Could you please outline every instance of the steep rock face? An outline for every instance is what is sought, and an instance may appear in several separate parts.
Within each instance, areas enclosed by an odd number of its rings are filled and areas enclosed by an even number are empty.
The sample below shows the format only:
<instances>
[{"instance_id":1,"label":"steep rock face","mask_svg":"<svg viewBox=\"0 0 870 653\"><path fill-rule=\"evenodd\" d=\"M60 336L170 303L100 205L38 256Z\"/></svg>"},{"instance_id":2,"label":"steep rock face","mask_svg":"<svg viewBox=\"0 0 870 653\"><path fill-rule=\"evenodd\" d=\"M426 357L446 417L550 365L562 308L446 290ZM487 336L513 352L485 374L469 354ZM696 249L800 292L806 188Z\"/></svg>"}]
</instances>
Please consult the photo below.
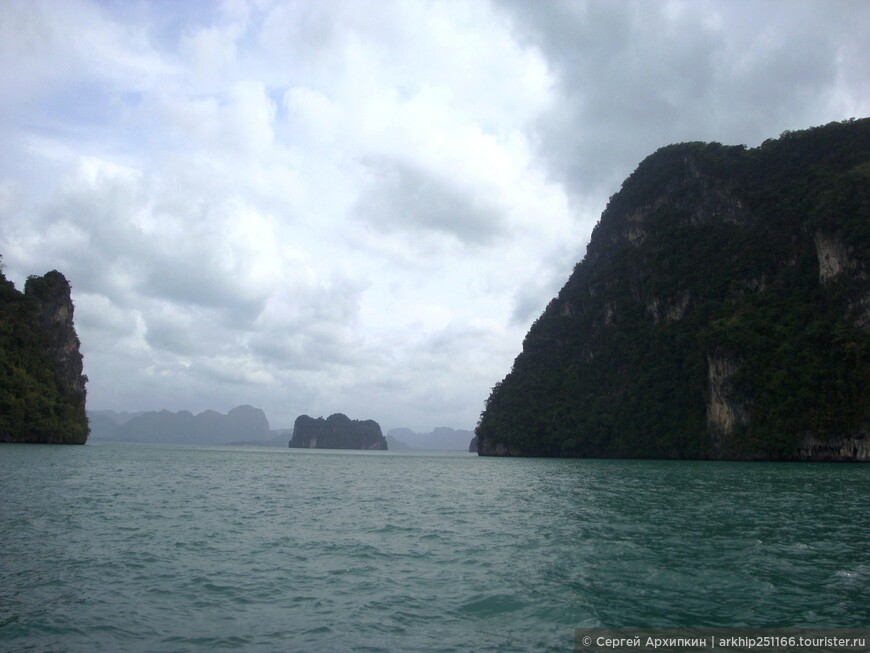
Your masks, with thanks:
<instances>
[{"instance_id":1,"label":"steep rock face","mask_svg":"<svg viewBox=\"0 0 870 653\"><path fill-rule=\"evenodd\" d=\"M368 450L387 450L388 446L379 425L374 420L352 420L339 412L325 419L321 417L316 419L303 414L296 419L292 438L289 443L289 448L345 449Z\"/></svg>"},{"instance_id":2,"label":"steep rock face","mask_svg":"<svg viewBox=\"0 0 870 653\"><path fill-rule=\"evenodd\" d=\"M37 304L37 323L43 335L60 380L69 392L81 398L81 407L85 404L85 386L87 379L83 372L83 358L80 352L80 342L75 330L73 321L74 309L71 297L71 288L65 277L57 271L52 271L41 277L30 277L25 283L25 295L34 299Z\"/></svg>"},{"instance_id":3,"label":"steep rock face","mask_svg":"<svg viewBox=\"0 0 870 653\"><path fill-rule=\"evenodd\" d=\"M646 159L613 196L593 234L585 257L528 333L510 374L493 388L476 430L480 455L826 460L866 460L870 413L870 285L867 272L870 251L870 120L859 120L792 133L753 149L696 143L665 147Z\"/></svg>"},{"instance_id":4,"label":"steep rock face","mask_svg":"<svg viewBox=\"0 0 870 653\"><path fill-rule=\"evenodd\" d=\"M0 274L0 378L0 441L20 442L84 444L89 432L85 410L87 377L83 374L83 360L79 349L80 345L74 326L74 311L69 283L61 273L53 270L42 277L32 276L27 280L23 296Z\"/></svg>"},{"instance_id":5,"label":"steep rock face","mask_svg":"<svg viewBox=\"0 0 870 653\"><path fill-rule=\"evenodd\" d=\"M708 431L711 437L711 447L714 455L729 451L728 441L736 429L748 426L750 411L745 402L734 396L733 378L740 372L740 364L732 358L710 354L708 358L707 419Z\"/></svg>"},{"instance_id":6,"label":"steep rock face","mask_svg":"<svg viewBox=\"0 0 870 653\"><path fill-rule=\"evenodd\" d=\"M806 435L799 445L796 459L810 461L870 461L870 439L867 435L870 431L870 425L864 424L855 435L836 436L830 439L821 439L812 435Z\"/></svg>"},{"instance_id":7,"label":"steep rock face","mask_svg":"<svg viewBox=\"0 0 870 653\"><path fill-rule=\"evenodd\" d=\"M822 284L828 284L837 278L841 273L856 268L855 263L849 253L847 245L839 238L820 232L816 232L814 240L819 267L819 279Z\"/></svg>"}]
</instances>

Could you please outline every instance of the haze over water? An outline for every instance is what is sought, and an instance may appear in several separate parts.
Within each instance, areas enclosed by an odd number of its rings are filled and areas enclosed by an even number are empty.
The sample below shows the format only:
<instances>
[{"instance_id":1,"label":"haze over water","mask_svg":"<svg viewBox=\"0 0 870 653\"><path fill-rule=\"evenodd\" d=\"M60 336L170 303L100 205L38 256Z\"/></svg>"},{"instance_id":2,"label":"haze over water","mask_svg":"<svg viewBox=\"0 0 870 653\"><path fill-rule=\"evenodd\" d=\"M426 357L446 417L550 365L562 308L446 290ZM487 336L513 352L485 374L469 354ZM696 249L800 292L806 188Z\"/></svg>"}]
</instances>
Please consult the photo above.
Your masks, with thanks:
<instances>
[{"instance_id":1,"label":"haze over water","mask_svg":"<svg viewBox=\"0 0 870 653\"><path fill-rule=\"evenodd\" d=\"M575 626L760 626L866 627L870 620L870 472L862 465L508 459L481 459L469 454L408 454L119 445L68 447L5 445L0 453L0 650L119 651L514 651L571 650Z\"/></svg>"}]
</instances>

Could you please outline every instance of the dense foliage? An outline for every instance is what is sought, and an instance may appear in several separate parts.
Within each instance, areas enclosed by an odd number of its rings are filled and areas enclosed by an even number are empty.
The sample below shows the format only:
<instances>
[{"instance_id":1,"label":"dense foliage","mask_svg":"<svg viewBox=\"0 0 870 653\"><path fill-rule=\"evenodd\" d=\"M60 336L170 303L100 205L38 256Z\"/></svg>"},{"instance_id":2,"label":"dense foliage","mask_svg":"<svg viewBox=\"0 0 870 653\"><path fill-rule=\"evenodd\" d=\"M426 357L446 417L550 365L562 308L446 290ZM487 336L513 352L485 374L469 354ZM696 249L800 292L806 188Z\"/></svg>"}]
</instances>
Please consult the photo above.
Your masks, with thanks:
<instances>
[{"instance_id":1,"label":"dense foliage","mask_svg":"<svg viewBox=\"0 0 870 653\"><path fill-rule=\"evenodd\" d=\"M695 458L794 458L803 438L865 437L870 414L870 310L870 120L865 118L783 135L754 149L697 143L669 146L646 158L612 198L594 231L586 256L531 329L509 375L492 389L476 431L483 452L518 455ZM725 382L729 401L746 415L717 438L710 419L711 375L716 360L735 371ZM822 275L823 248L832 243L836 254L834 270Z\"/></svg>"},{"instance_id":2,"label":"dense foliage","mask_svg":"<svg viewBox=\"0 0 870 653\"><path fill-rule=\"evenodd\" d=\"M89 431L84 406L84 394L71 389L58 368L58 362L53 353L50 336L40 327L40 294L45 288L41 278L33 277L28 294L20 293L0 270L0 442L85 443Z\"/></svg>"}]
</instances>

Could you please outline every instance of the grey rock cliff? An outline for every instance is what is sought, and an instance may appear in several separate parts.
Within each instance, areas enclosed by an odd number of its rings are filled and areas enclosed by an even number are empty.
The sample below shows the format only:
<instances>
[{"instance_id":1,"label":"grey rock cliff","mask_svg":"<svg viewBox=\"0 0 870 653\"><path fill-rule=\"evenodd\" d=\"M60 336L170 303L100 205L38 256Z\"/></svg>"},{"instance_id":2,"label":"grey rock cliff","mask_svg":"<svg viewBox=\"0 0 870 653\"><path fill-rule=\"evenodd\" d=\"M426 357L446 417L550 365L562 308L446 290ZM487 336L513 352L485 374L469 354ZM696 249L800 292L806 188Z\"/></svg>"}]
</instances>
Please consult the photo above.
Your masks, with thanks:
<instances>
[{"instance_id":1,"label":"grey rock cliff","mask_svg":"<svg viewBox=\"0 0 870 653\"><path fill-rule=\"evenodd\" d=\"M42 277L30 277L25 284L25 295L34 299L37 304L37 325L43 335L60 380L69 392L78 398L82 411L85 407L87 378L83 373L83 358L80 352L80 342L74 326L74 306L72 301L70 284L62 274L56 271L50 271Z\"/></svg>"}]
</instances>

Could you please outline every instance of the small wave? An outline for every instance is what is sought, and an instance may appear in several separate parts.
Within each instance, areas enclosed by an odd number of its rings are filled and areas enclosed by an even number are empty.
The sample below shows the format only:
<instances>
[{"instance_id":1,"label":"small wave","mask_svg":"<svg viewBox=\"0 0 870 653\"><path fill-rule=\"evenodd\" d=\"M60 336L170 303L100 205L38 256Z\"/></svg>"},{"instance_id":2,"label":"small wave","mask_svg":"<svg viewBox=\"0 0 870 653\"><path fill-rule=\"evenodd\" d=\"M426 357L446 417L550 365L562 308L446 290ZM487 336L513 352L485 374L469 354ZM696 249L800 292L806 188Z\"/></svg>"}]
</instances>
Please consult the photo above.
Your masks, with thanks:
<instances>
[{"instance_id":1,"label":"small wave","mask_svg":"<svg viewBox=\"0 0 870 653\"><path fill-rule=\"evenodd\" d=\"M495 594L497 595L481 596L461 605L461 611L472 616L483 617L488 617L500 614L517 611L525 607L525 603L519 600L515 596L508 594Z\"/></svg>"}]
</instances>

